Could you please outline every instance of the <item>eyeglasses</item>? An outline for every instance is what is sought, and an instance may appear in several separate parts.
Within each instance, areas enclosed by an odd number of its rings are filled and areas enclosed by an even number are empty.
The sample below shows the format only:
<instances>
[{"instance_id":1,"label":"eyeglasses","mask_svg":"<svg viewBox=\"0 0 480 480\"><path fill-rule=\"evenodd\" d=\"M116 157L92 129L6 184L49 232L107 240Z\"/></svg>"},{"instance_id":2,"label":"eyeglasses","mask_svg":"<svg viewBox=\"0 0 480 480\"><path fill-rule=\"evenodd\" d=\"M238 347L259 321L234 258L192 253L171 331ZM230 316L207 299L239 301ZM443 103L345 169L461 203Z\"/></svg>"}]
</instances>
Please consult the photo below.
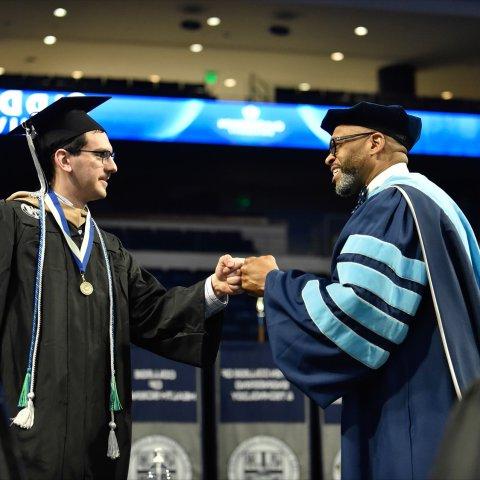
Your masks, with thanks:
<instances>
[{"instance_id":1,"label":"eyeglasses","mask_svg":"<svg viewBox=\"0 0 480 480\"><path fill-rule=\"evenodd\" d=\"M371 132L366 132L362 133L347 135L345 136L331 137L329 145L329 153L334 156L336 156L336 152L338 144L350 141L360 137L370 135L377 132L373 131L369 131Z\"/></svg>"},{"instance_id":2,"label":"eyeglasses","mask_svg":"<svg viewBox=\"0 0 480 480\"><path fill-rule=\"evenodd\" d=\"M88 150L80 149L82 150L78 150L78 152L82 152L91 153L93 154L100 159L101 159L103 164L107 163L111 158L113 162L115 158L115 154L113 151L105 150Z\"/></svg>"}]
</instances>

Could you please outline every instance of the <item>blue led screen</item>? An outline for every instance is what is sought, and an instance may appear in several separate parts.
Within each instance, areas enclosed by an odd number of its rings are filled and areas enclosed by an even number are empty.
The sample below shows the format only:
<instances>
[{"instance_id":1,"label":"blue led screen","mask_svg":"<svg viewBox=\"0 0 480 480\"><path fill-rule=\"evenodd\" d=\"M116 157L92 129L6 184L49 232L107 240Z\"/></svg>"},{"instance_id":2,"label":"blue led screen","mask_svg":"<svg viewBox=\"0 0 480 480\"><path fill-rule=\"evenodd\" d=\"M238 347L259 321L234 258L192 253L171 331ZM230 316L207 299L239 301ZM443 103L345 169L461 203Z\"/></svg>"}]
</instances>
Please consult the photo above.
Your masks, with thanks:
<instances>
[{"instance_id":1,"label":"blue led screen","mask_svg":"<svg viewBox=\"0 0 480 480\"><path fill-rule=\"evenodd\" d=\"M237 145L319 149L326 150L329 142L329 134L320 129L320 124L329 106L282 104L274 104L251 102L169 98L123 95L113 95L112 99L93 111L92 116L105 127L111 139ZM480 157L480 115L474 114L421 111L409 111L422 118L423 126L422 137L411 152L418 154L475 157ZM0 134L5 134L33 113L41 110L61 96L80 94L64 92L45 92L25 90L0 90Z\"/></svg>"}]
</instances>

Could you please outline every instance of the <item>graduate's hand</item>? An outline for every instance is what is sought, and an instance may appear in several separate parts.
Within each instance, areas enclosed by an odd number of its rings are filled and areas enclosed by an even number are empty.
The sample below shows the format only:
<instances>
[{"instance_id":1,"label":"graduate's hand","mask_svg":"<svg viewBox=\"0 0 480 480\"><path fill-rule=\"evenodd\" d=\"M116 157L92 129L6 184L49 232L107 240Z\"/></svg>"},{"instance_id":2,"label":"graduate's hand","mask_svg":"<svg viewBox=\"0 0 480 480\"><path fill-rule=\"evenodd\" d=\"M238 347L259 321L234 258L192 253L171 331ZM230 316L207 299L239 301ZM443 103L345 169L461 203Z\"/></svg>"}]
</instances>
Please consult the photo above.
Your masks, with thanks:
<instances>
[{"instance_id":1,"label":"graduate's hand","mask_svg":"<svg viewBox=\"0 0 480 480\"><path fill-rule=\"evenodd\" d=\"M251 295L259 297L264 295L265 283L266 277L269 272L273 270L278 270L276 259L270 255L257 257L250 257L245 260L244 264L241 268L241 277L242 281L241 285L243 290Z\"/></svg>"},{"instance_id":2,"label":"graduate's hand","mask_svg":"<svg viewBox=\"0 0 480 480\"><path fill-rule=\"evenodd\" d=\"M235 258L228 254L220 257L214 273L211 277L212 286L215 294L218 298L224 297L226 295L236 295L242 293L241 284L241 277L240 268L243 264L245 260L244 258Z\"/></svg>"}]
</instances>

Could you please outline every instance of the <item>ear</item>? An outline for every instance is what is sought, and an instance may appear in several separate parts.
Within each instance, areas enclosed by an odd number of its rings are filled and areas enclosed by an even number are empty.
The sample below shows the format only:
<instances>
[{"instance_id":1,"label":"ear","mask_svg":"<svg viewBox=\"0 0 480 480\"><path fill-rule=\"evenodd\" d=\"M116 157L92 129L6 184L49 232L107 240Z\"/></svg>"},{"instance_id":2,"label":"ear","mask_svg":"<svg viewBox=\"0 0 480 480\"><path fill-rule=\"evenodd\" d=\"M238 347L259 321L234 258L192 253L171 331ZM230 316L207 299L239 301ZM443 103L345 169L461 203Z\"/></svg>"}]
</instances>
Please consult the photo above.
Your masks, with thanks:
<instances>
[{"instance_id":1,"label":"ear","mask_svg":"<svg viewBox=\"0 0 480 480\"><path fill-rule=\"evenodd\" d=\"M382 133L378 132L375 132L375 133L371 135L370 140L369 147L370 145L370 154L377 154L381 152L385 147L385 143L386 143L385 137Z\"/></svg>"},{"instance_id":2,"label":"ear","mask_svg":"<svg viewBox=\"0 0 480 480\"><path fill-rule=\"evenodd\" d=\"M71 155L67 150L63 149L59 149L55 151L53 159L54 160L54 164L56 169L58 168L66 172L71 172L72 170L71 159Z\"/></svg>"}]
</instances>

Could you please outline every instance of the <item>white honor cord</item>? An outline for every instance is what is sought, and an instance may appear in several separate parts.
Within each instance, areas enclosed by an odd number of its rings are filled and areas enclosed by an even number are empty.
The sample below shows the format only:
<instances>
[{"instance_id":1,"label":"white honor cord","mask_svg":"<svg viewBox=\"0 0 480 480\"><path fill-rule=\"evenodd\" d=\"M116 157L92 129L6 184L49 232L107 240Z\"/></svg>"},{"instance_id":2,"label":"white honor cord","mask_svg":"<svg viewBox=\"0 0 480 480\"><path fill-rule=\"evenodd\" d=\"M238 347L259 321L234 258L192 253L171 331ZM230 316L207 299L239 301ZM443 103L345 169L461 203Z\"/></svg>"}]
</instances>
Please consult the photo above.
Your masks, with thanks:
<instances>
[{"instance_id":1,"label":"white honor cord","mask_svg":"<svg viewBox=\"0 0 480 480\"><path fill-rule=\"evenodd\" d=\"M107 273L109 297L109 328L110 350L110 357L111 379L113 381L115 374L114 351L114 313L113 290L113 283L107 249L102 235L98 226L92 218L92 221L94 227L98 234L100 241L106 269ZM111 413L111 419L109 423L110 431L108 440L107 457L108 457L114 460L120 456L120 452L114 431L116 427L114 410L112 408Z\"/></svg>"},{"instance_id":2,"label":"white honor cord","mask_svg":"<svg viewBox=\"0 0 480 480\"><path fill-rule=\"evenodd\" d=\"M34 394L34 390L36 367L36 361L41 328L42 314L43 275L46 241L46 216L45 205L43 197L39 197L40 209L41 209L40 216L40 233L39 260L38 291L37 318L37 325L34 348L32 362L32 367L30 393Z\"/></svg>"},{"instance_id":3,"label":"white honor cord","mask_svg":"<svg viewBox=\"0 0 480 480\"><path fill-rule=\"evenodd\" d=\"M45 175L38 159L32 136L30 129L27 128L26 131L27 142L29 147L30 152L32 156L34 164L40 184L40 194L42 195L46 193L47 189L47 181Z\"/></svg>"},{"instance_id":4,"label":"white honor cord","mask_svg":"<svg viewBox=\"0 0 480 480\"><path fill-rule=\"evenodd\" d=\"M108 252L101 233L99 228L94 220L93 221L94 226L98 234L100 240L102 251L104 257L107 274L108 283L109 299L109 326L110 348L110 360L111 372L112 378L115 374L114 363L114 316L113 293L113 284L109 260L108 256Z\"/></svg>"}]
</instances>

